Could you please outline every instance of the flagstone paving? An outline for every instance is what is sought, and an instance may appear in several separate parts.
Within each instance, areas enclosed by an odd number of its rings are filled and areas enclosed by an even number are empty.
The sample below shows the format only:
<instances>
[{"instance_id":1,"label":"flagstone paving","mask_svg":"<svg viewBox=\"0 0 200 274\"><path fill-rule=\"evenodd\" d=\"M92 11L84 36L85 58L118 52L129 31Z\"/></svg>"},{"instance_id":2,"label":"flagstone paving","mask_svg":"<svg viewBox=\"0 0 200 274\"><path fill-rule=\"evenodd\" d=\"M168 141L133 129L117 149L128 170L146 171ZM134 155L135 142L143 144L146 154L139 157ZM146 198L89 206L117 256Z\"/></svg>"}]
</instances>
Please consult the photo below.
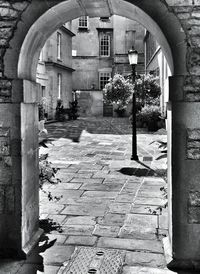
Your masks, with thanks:
<instances>
[{"instance_id":1,"label":"flagstone paving","mask_svg":"<svg viewBox=\"0 0 200 274\"><path fill-rule=\"evenodd\" d=\"M37 272L48 274L58 273L59 269L68 263L76 246L86 246L124 250L126 253L123 270L123 274L144 273L175 273L166 270L166 263L164 259L162 243L163 233L167 231L167 209L157 210L164 202L160 188L166 185L165 181L159 176L167 166L164 159L157 161L156 158L159 154L157 144L151 142L158 139L166 141L166 135L151 134L140 130L138 134L138 150L139 162L131 161L131 129L127 118L120 119L108 118L103 119L85 118L76 121L46 125L51 141L47 148L40 149L40 153L48 153L50 162L56 167L60 168L56 176L62 180L56 185L45 185L44 189L51 192L53 196L63 196L57 201L49 201L45 194L41 192L40 197L40 218L45 219L49 218L56 222L60 230L49 231L35 252L41 260L39 264L35 261L31 261L34 254L25 262L18 273L38 273L30 270L30 265L33 264L35 268L41 271L39 265L43 264L43 272Z\"/></svg>"}]
</instances>

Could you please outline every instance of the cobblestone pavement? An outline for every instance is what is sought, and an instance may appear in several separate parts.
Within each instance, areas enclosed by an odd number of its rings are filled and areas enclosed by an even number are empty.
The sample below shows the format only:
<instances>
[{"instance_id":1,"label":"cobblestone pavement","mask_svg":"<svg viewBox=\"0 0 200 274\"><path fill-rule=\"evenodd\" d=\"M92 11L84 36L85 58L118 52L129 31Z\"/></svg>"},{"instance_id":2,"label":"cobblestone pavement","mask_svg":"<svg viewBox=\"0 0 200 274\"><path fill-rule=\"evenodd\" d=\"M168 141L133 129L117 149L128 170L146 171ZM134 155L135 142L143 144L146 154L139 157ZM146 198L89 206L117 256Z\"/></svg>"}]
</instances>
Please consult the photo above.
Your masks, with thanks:
<instances>
[{"instance_id":1,"label":"cobblestone pavement","mask_svg":"<svg viewBox=\"0 0 200 274\"><path fill-rule=\"evenodd\" d=\"M28 273L43 273L47 274L64 273L64 268L68 263L77 246L82 246L113 249L124 251L123 274L144 273L175 273L167 270L163 254L162 239L167 233L167 209L157 210L164 202L160 189L167 184L160 176L166 168L165 160L155 160L160 153L157 144L151 142L158 139L166 141L166 135L151 134L143 130L138 130L138 150L139 162L131 161L131 130L128 119L107 118L101 119L87 118L68 122L49 124L46 127L52 142L49 147L40 149L41 154L48 153L53 166L60 168L56 176L62 180L56 185L45 185L45 190L58 197L62 195L61 200L49 202L47 196L41 193L40 198L40 218L45 219L49 218L58 223L61 229L54 230L46 234L43 242L35 249L35 253L23 265L17 273L23 274Z\"/></svg>"}]
</instances>

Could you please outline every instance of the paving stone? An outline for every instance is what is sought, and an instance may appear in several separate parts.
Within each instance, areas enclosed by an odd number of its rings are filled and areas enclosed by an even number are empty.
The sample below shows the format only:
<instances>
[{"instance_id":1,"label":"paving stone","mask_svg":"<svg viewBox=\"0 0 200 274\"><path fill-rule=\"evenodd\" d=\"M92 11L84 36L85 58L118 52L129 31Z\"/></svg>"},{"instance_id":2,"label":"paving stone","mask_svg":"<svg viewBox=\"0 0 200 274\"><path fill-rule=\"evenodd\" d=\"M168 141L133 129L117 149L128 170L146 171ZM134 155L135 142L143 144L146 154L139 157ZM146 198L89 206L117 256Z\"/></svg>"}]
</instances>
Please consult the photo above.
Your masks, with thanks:
<instances>
[{"instance_id":1,"label":"paving stone","mask_svg":"<svg viewBox=\"0 0 200 274\"><path fill-rule=\"evenodd\" d=\"M150 227L146 228L142 228L142 229L136 225L133 227L124 225L120 230L119 234L119 238L134 239L139 239L156 240L157 238L157 234L155 233L158 233L155 228Z\"/></svg>"},{"instance_id":2,"label":"paving stone","mask_svg":"<svg viewBox=\"0 0 200 274\"><path fill-rule=\"evenodd\" d=\"M66 207L62 212L62 214L71 215L76 215L99 216L103 216L105 212L106 206L107 205L98 204L100 205L94 204L96 205L86 204L82 204L78 205L70 205L66 206Z\"/></svg>"},{"instance_id":3,"label":"paving stone","mask_svg":"<svg viewBox=\"0 0 200 274\"><path fill-rule=\"evenodd\" d=\"M64 262L70 259L71 256L74 251L75 247L73 246L66 246L54 245L46 250L42 255L44 259L44 264L47 265L62 265L63 263Z\"/></svg>"},{"instance_id":4,"label":"paving stone","mask_svg":"<svg viewBox=\"0 0 200 274\"><path fill-rule=\"evenodd\" d=\"M64 244L64 242L65 242L67 237L65 236L67 235L58 234L54 235L56 234L45 234L45 237L46 235L49 239L49 241L53 241L56 240L55 244Z\"/></svg>"},{"instance_id":5,"label":"paving stone","mask_svg":"<svg viewBox=\"0 0 200 274\"><path fill-rule=\"evenodd\" d=\"M125 186L120 193L120 195L123 194L129 194L133 196L134 197L135 197L137 190L137 186L134 190L134 188L129 188Z\"/></svg>"},{"instance_id":6,"label":"paving stone","mask_svg":"<svg viewBox=\"0 0 200 274\"><path fill-rule=\"evenodd\" d=\"M152 215L152 211L154 211L158 212L159 215L160 211L158 210L158 206L148 205L142 205L136 204L132 204L131 208L130 213L142 214L146 214L147 216L147 214Z\"/></svg>"},{"instance_id":7,"label":"paving stone","mask_svg":"<svg viewBox=\"0 0 200 274\"><path fill-rule=\"evenodd\" d=\"M145 190L140 189L137 195L139 197L143 197L158 198L162 198L162 192L158 190L157 191L149 190L143 189Z\"/></svg>"},{"instance_id":8,"label":"paving stone","mask_svg":"<svg viewBox=\"0 0 200 274\"><path fill-rule=\"evenodd\" d=\"M125 260L125 264L129 266L144 266L153 267L164 268L166 265L166 263L163 255L159 254L139 252L133 252L127 251L126 253Z\"/></svg>"},{"instance_id":9,"label":"paving stone","mask_svg":"<svg viewBox=\"0 0 200 274\"><path fill-rule=\"evenodd\" d=\"M110 183L109 185L108 183L102 184L97 183L89 184L91 183L86 183L82 185L80 189L86 190L90 190L105 191L117 191L121 190L121 189L123 186L123 184Z\"/></svg>"},{"instance_id":10,"label":"paving stone","mask_svg":"<svg viewBox=\"0 0 200 274\"><path fill-rule=\"evenodd\" d=\"M93 236L69 236L65 242L65 244L70 245L77 245L92 246L94 245L97 239L97 237Z\"/></svg>"},{"instance_id":11,"label":"paving stone","mask_svg":"<svg viewBox=\"0 0 200 274\"><path fill-rule=\"evenodd\" d=\"M119 180L115 178L105 178L103 182L103 184L107 184L111 183L112 185L112 183L119 184L125 184L127 180L125 179L121 179L120 177L120 180Z\"/></svg>"},{"instance_id":12,"label":"paving stone","mask_svg":"<svg viewBox=\"0 0 200 274\"><path fill-rule=\"evenodd\" d=\"M56 214L52 214L48 215L48 218L54 220L52 221L56 222L60 224L64 223L64 220L67 218L65 217L67 216L63 215L58 214L60 215Z\"/></svg>"},{"instance_id":13,"label":"paving stone","mask_svg":"<svg viewBox=\"0 0 200 274\"><path fill-rule=\"evenodd\" d=\"M52 193L53 197L54 195L59 196L63 196L62 199L64 200L68 198L75 198L80 197L83 193L85 191L81 190L70 190L66 189L68 190L61 189L63 190L56 190L58 189L52 191Z\"/></svg>"},{"instance_id":14,"label":"paving stone","mask_svg":"<svg viewBox=\"0 0 200 274\"><path fill-rule=\"evenodd\" d=\"M136 198L133 202L135 203L133 204L138 204L149 205L162 206L164 204L164 200L161 198L154 198L148 197L148 199L145 197L136 197Z\"/></svg>"},{"instance_id":15,"label":"paving stone","mask_svg":"<svg viewBox=\"0 0 200 274\"><path fill-rule=\"evenodd\" d=\"M103 181L103 177L102 179L96 178L74 178L69 182L74 183L89 183L94 184L92 183L97 183L101 184Z\"/></svg>"},{"instance_id":16,"label":"paving stone","mask_svg":"<svg viewBox=\"0 0 200 274\"><path fill-rule=\"evenodd\" d=\"M94 172L98 172L94 170L87 168L89 169L80 169L78 172L78 174L88 174L89 173L94 174Z\"/></svg>"},{"instance_id":17,"label":"paving stone","mask_svg":"<svg viewBox=\"0 0 200 274\"><path fill-rule=\"evenodd\" d=\"M64 223L66 225L75 225L79 224L86 225L94 225L96 224L95 217L87 216L79 216L77 217L68 217Z\"/></svg>"},{"instance_id":18,"label":"paving stone","mask_svg":"<svg viewBox=\"0 0 200 274\"><path fill-rule=\"evenodd\" d=\"M82 185L82 183L71 183L67 182L69 183L63 183L63 182L57 186L57 189L60 189L58 188L63 189L76 190L80 188Z\"/></svg>"},{"instance_id":19,"label":"paving stone","mask_svg":"<svg viewBox=\"0 0 200 274\"><path fill-rule=\"evenodd\" d=\"M116 203L111 203L109 206L108 212L109 211L111 213L118 213L125 214L130 212L132 204L130 203L118 203L114 202Z\"/></svg>"},{"instance_id":20,"label":"paving stone","mask_svg":"<svg viewBox=\"0 0 200 274\"><path fill-rule=\"evenodd\" d=\"M127 226L137 226L142 228L146 227L150 227L157 228L158 226L157 216L156 215L152 215L134 214L127 214L124 223Z\"/></svg>"},{"instance_id":21,"label":"paving stone","mask_svg":"<svg viewBox=\"0 0 200 274\"><path fill-rule=\"evenodd\" d=\"M161 242L157 240L150 240L132 239L112 238L105 237L101 237L98 241L97 245L98 247L111 248L117 248L127 250L149 252L158 253L162 254L163 252L162 246L162 242Z\"/></svg>"},{"instance_id":22,"label":"paving stone","mask_svg":"<svg viewBox=\"0 0 200 274\"><path fill-rule=\"evenodd\" d=\"M40 206L40 214L57 214L61 212L64 208L64 206L60 204L58 204L52 203L52 204L48 202L49 203L42 204L42 206Z\"/></svg>"},{"instance_id":23,"label":"paving stone","mask_svg":"<svg viewBox=\"0 0 200 274\"><path fill-rule=\"evenodd\" d=\"M101 204L103 203L105 205L109 204L110 202L114 201L115 198L113 197L114 198L106 197L91 197L84 196L80 197L77 201L77 203L89 203L93 205L96 204Z\"/></svg>"},{"instance_id":24,"label":"paving stone","mask_svg":"<svg viewBox=\"0 0 200 274\"><path fill-rule=\"evenodd\" d=\"M44 265L44 273L51 274L57 274L60 267L54 266L52 266ZM28 272L26 273L30 273L32 272Z\"/></svg>"},{"instance_id":25,"label":"paving stone","mask_svg":"<svg viewBox=\"0 0 200 274\"><path fill-rule=\"evenodd\" d=\"M92 234L97 236L110 237L117 237L117 236L119 232L120 227L114 226L109 226L101 225L97 224L95 227L95 228Z\"/></svg>"},{"instance_id":26,"label":"paving stone","mask_svg":"<svg viewBox=\"0 0 200 274\"><path fill-rule=\"evenodd\" d=\"M62 234L73 235L92 235L92 231L94 230L94 226L86 225L82 225L82 224L80 225L63 225L62 228Z\"/></svg>"},{"instance_id":27,"label":"paving stone","mask_svg":"<svg viewBox=\"0 0 200 274\"><path fill-rule=\"evenodd\" d=\"M83 197L100 197L115 198L117 196L118 192L108 191L110 192L106 191L85 191L82 196Z\"/></svg>"},{"instance_id":28,"label":"paving stone","mask_svg":"<svg viewBox=\"0 0 200 274\"><path fill-rule=\"evenodd\" d=\"M97 222L99 222L97 223L103 225L107 225L122 226L124 224L125 216L126 215L120 214L116 214L108 213L103 217L99 217Z\"/></svg>"},{"instance_id":29,"label":"paving stone","mask_svg":"<svg viewBox=\"0 0 200 274\"><path fill-rule=\"evenodd\" d=\"M144 185L161 186L166 185L166 182L161 178L154 177L152 178L145 178L144 181Z\"/></svg>"},{"instance_id":30,"label":"paving stone","mask_svg":"<svg viewBox=\"0 0 200 274\"><path fill-rule=\"evenodd\" d=\"M80 173L82 174L78 173L74 174L74 176L72 177L77 178L91 178L93 174L94 173L88 173L90 172L86 173Z\"/></svg>"},{"instance_id":31,"label":"paving stone","mask_svg":"<svg viewBox=\"0 0 200 274\"><path fill-rule=\"evenodd\" d=\"M168 215L166 214L163 215L163 214L159 216L159 227L162 229L167 229L168 227Z\"/></svg>"},{"instance_id":32,"label":"paving stone","mask_svg":"<svg viewBox=\"0 0 200 274\"><path fill-rule=\"evenodd\" d=\"M169 270L153 268L146 267L134 266L125 266L123 269L122 274L174 274L176 273Z\"/></svg>"},{"instance_id":33,"label":"paving stone","mask_svg":"<svg viewBox=\"0 0 200 274\"><path fill-rule=\"evenodd\" d=\"M122 193L121 195L121 193L116 197L115 202L124 203L129 203L134 201L135 195L131 193Z\"/></svg>"}]
</instances>

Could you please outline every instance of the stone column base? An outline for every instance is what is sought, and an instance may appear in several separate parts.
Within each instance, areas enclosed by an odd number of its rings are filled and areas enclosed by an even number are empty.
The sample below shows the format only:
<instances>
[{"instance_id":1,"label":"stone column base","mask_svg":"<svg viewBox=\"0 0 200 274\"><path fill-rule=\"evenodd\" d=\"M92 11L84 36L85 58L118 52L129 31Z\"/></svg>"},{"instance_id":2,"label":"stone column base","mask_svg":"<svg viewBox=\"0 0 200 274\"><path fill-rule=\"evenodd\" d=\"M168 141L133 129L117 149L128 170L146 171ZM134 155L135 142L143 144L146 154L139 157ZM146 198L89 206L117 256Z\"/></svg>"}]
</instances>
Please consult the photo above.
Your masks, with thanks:
<instances>
[{"instance_id":1,"label":"stone column base","mask_svg":"<svg viewBox=\"0 0 200 274\"><path fill-rule=\"evenodd\" d=\"M182 270L199 271L200 274L200 260L196 260L184 259L179 259L173 258L172 254L172 250L171 243L169 239L169 237L164 237L163 240L164 254L168 269L176 271L178 270Z\"/></svg>"}]
</instances>

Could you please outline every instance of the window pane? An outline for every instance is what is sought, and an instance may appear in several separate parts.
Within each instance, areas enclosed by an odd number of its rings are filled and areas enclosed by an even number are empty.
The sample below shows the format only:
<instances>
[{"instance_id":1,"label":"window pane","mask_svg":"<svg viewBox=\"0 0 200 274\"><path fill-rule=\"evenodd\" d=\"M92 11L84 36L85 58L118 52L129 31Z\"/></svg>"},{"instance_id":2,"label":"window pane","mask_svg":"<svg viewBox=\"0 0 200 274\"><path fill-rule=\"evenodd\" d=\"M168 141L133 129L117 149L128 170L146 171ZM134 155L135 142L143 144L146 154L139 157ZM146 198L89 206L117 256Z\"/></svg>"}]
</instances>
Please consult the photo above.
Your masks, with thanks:
<instances>
[{"instance_id":1,"label":"window pane","mask_svg":"<svg viewBox=\"0 0 200 274\"><path fill-rule=\"evenodd\" d=\"M99 81L100 81L99 86L101 90L103 90L105 86L108 82L109 78L110 80L111 74L112 73L103 72L99 74L101 75L100 76Z\"/></svg>"},{"instance_id":2,"label":"window pane","mask_svg":"<svg viewBox=\"0 0 200 274\"><path fill-rule=\"evenodd\" d=\"M62 89L61 91L62 80L62 76L59 72L58 75L57 83L58 95L58 99L62 99L61 98Z\"/></svg>"},{"instance_id":3,"label":"window pane","mask_svg":"<svg viewBox=\"0 0 200 274\"><path fill-rule=\"evenodd\" d=\"M82 28L87 28L88 23L87 16L83 16L79 18L79 27Z\"/></svg>"},{"instance_id":4,"label":"window pane","mask_svg":"<svg viewBox=\"0 0 200 274\"><path fill-rule=\"evenodd\" d=\"M58 31L57 36L57 58L60 59L61 59L61 35Z\"/></svg>"},{"instance_id":5,"label":"window pane","mask_svg":"<svg viewBox=\"0 0 200 274\"><path fill-rule=\"evenodd\" d=\"M106 34L102 34L104 35L101 35L100 40L100 56L110 56L110 36Z\"/></svg>"}]
</instances>

